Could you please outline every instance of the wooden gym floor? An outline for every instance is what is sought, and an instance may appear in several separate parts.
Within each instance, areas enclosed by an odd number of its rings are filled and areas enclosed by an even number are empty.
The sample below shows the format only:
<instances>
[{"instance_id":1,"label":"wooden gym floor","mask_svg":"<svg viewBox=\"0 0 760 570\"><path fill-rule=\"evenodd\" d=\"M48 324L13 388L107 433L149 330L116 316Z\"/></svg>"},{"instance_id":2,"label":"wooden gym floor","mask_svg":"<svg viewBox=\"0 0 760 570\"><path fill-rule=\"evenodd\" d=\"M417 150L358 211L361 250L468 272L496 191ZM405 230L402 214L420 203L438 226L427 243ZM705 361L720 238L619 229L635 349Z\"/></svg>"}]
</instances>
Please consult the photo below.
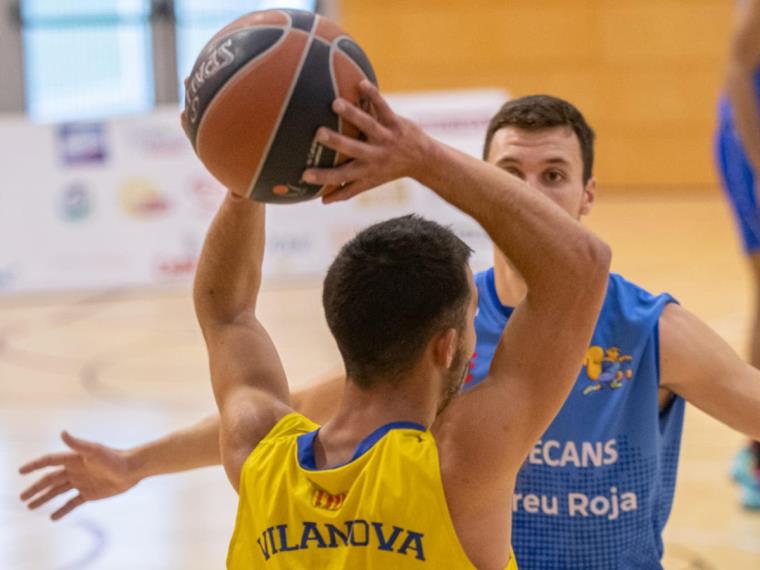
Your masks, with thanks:
<instances>
[{"instance_id":1,"label":"wooden gym floor","mask_svg":"<svg viewBox=\"0 0 760 570\"><path fill-rule=\"evenodd\" d=\"M73 294L0 297L0 568L32 570L95 569L206 570L223 567L237 500L219 467L145 481L126 494L98 503L87 504L56 524L47 520L52 507L28 513L16 496L32 479L17 475L18 465L42 453L63 449L57 435L63 427L80 436L125 448L191 423L213 410L203 343L194 320L188 287L167 290L108 291ZM748 274L741 258L728 212L717 191L671 194L661 199L654 194L617 193L607 196L602 189L596 209L586 222L613 245L615 270L653 291L667 290L719 332L743 355L750 307ZM729 461L744 439L692 407L688 410L675 505L666 534L666 569L760 569L760 514L745 513L737 505L737 491L728 478ZM338 357L321 316L319 281L266 288L261 304L265 321L279 347L293 386L302 386L337 365Z\"/></svg>"}]
</instances>

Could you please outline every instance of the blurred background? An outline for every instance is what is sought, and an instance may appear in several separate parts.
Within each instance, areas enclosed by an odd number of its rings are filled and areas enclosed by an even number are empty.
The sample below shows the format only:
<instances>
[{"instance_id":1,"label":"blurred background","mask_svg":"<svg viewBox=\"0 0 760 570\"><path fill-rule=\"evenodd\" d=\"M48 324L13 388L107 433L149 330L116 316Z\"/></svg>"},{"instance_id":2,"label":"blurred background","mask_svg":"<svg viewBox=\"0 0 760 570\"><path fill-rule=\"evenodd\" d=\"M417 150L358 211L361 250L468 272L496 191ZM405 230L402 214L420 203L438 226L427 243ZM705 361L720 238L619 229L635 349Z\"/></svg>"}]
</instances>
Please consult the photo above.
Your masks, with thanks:
<instances>
[{"instance_id":1,"label":"blurred background","mask_svg":"<svg viewBox=\"0 0 760 570\"><path fill-rule=\"evenodd\" d=\"M123 496L85 506L55 525L42 513L28 513L16 496L29 482L15 472L20 463L63 446L57 439L60 429L124 448L188 424L213 411L203 344L194 321L189 289L203 236L224 191L206 172L179 128L183 81L202 46L222 25L247 12L276 6L313 10L336 19L369 54L381 86L399 112L415 119L434 135L478 156L487 120L506 98L542 92L566 98L580 108L596 131L597 204L587 223L613 246L615 270L652 291L669 291L745 355L751 286L714 166L712 142L733 20L733 3L725 0L66 0L0 0L0 568L221 568L236 501L219 468L150 480ZM294 386L304 386L339 363L324 323L319 302L320 277L337 248L358 229L376 220L413 210L450 224L475 248L477 269L490 264L490 246L480 227L406 180L333 209L311 204L272 209L268 231L264 312ZM728 477L729 460L743 439L695 409L689 409L674 512L666 534L666 568L760 568L760 518L741 510Z\"/></svg>"}]
</instances>

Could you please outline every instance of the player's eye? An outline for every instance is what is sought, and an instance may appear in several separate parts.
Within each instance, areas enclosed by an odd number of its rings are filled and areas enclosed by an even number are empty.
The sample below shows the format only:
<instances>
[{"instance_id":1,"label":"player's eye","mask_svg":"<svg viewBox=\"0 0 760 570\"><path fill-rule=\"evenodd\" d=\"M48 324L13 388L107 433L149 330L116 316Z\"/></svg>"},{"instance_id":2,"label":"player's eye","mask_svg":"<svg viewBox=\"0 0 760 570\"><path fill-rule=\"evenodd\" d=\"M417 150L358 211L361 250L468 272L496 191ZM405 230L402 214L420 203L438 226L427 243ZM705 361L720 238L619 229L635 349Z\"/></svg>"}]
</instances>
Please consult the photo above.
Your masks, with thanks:
<instances>
[{"instance_id":1,"label":"player's eye","mask_svg":"<svg viewBox=\"0 0 760 570\"><path fill-rule=\"evenodd\" d=\"M545 180L550 183L557 183L562 181L566 178L563 172L559 170L554 169L548 171L544 174Z\"/></svg>"}]
</instances>

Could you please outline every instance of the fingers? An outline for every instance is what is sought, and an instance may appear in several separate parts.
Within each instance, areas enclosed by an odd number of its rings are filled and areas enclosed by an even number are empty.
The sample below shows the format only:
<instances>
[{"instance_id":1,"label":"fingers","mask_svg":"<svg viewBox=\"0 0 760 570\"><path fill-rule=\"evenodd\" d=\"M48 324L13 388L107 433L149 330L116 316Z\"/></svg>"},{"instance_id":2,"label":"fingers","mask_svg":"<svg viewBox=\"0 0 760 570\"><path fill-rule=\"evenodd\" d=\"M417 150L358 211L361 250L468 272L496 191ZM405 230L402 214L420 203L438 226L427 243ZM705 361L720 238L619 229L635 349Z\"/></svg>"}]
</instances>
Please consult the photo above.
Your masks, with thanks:
<instances>
[{"instance_id":1,"label":"fingers","mask_svg":"<svg viewBox=\"0 0 760 570\"><path fill-rule=\"evenodd\" d=\"M22 465L19 469L19 473L26 474L39 469L52 466L64 465L69 460L75 457L75 455L71 453L58 453L54 454L50 454L46 455Z\"/></svg>"},{"instance_id":2,"label":"fingers","mask_svg":"<svg viewBox=\"0 0 760 570\"><path fill-rule=\"evenodd\" d=\"M316 140L322 144L340 153L355 159L371 160L373 155L373 150L372 146L357 139L340 134L328 128L320 128L317 133Z\"/></svg>"},{"instance_id":3,"label":"fingers","mask_svg":"<svg viewBox=\"0 0 760 570\"><path fill-rule=\"evenodd\" d=\"M99 444L78 438L74 437L66 431L61 432L61 438L67 446L68 446L73 450L84 455L100 452L101 447Z\"/></svg>"},{"instance_id":4,"label":"fingers","mask_svg":"<svg viewBox=\"0 0 760 570\"><path fill-rule=\"evenodd\" d=\"M71 484L66 482L52 488L42 495L27 505L29 509L36 509L57 496L67 492L73 488Z\"/></svg>"},{"instance_id":5,"label":"fingers","mask_svg":"<svg viewBox=\"0 0 760 570\"><path fill-rule=\"evenodd\" d=\"M73 510L86 502L84 498L80 495L78 495L67 502L63 507L56 511L51 515L51 519L55 521L59 520L65 516Z\"/></svg>"},{"instance_id":6,"label":"fingers","mask_svg":"<svg viewBox=\"0 0 760 570\"><path fill-rule=\"evenodd\" d=\"M382 96L376 86L367 80L363 80L360 84L359 87L362 93L367 97L375 111L375 112L380 123L387 126L393 123L396 119L396 115Z\"/></svg>"},{"instance_id":7,"label":"fingers","mask_svg":"<svg viewBox=\"0 0 760 570\"><path fill-rule=\"evenodd\" d=\"M344 99L338 98L333 103L333 110L343 119L351 123L368 136L369 139L379 138L385 135L386 131L382 125L372 116L357 106L350 103Z\"/></svg>"},{"instance_id":8,"label":"fingers","mask_svg":"<svg viewBox=\"0 0 760 570\"><path fill-rule=\"evenodd\" d=\"M58 485L68 481L68 476L65 470L61 469L62 470L55 471L43 477L20 494L20 498L22 501L26 501L45 489L49 487Z\"/></svg>"},{"instance_id":9,"label":"fingers","mask_svg":"<svg viewBox=\"0 0 760 570\"><path fill-rule=\"evenodd\" d=\"M362 173L362 167L352 160L338 167L318 169L314 168L305 170L302 177L305 182L321 186L328 185L339 187L343 186L347 183L352 182L358 179Z\"/></svg>"}]
</instances>

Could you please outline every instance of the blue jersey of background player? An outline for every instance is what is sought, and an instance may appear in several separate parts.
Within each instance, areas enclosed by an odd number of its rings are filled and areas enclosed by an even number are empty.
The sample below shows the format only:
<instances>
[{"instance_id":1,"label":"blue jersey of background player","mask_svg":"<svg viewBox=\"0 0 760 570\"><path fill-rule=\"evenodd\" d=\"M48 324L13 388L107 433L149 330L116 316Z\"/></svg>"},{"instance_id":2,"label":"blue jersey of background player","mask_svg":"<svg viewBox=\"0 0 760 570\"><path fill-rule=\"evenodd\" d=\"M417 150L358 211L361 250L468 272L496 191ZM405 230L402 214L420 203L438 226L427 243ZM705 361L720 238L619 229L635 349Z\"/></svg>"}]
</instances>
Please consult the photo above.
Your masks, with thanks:
<instances>
[{"instance_id":1,"label":"blue jersey of background player","mask_svg":"<svg viewBox=\"0 0 760 570\"><path fill-rule=\"evenodd\" d=\"M518 476L513 504L513 543L518 560L530 569L659 568L663 552L662 531L671 509L686 398L723 422L751 434L760 432L760 373L742 362L717 335L666 295L654 296L615 274L610 277L606 299L574 389L557 417L536 446ZM593 203L596 185L593 176L593 133L576 108L554 97L536 96L507 102L490 123L484 153L485 159L520 177L576 218L588 213ZM526 292L524 281L497 249L493 268L476 275L480 301L476 321L477 345L470 378L465 389L475 389L488 370L496 342L509 317ZM744 394L752 395L743 405Z\"/></svg>"},{"instance_id":2,"label":"blue jersey of background player","mask_svg":"<svg viewBox=\"0 0 760 570\"><path fill-rule=\"evenodd\" d=\"M667 296L653 296L613 274L601 316L574 390L552 426L536 445L518 482L514 499L513 544L521 565L529 569L658 568L662 550L661 531L670 509L684 403L686 399L729 426L760 440L760 372L742 361L718 335ZM565 101L546 95L511 100L493 119L488 132L484 158L520 177L576 219L591 210L596 186L593 176L593 133L577 109ZM73 488L80 493L52 514L58 519L88 501L117 495L147 477L219 462L219 419L214 415L196 425L124 452L63 434L71 452L45 455L21 467L25 474L51 465L58 468L31 485L21 496L34 509ZM478 276L481 309L476 324L478 335L471 390L489 364L497 332L526 293L525 283L502 254L496 250L494 268ZM296 409L318 421L329 418L339 401L344 379L339 376L293 395Z\"/></svg>"},{"instance_id":3,"label":"blue jersey of background player","mask_svg":"<svg viewBox=\"0 0 760 570\"><path fill-rule=\"evenodd\" d=\"M737 16L726 75L725 92L719 103L719 119L716 137L716 157L725 192L731 205L754 278L754 316L751 328L749 350L750 364L760 367L760 212L757 193L757 175L760 171L760 0L745 0L737 4ZM746 508L760 509L760 443L755 442L738 456L733 469L734 478L742 485L741 502Z\"/></svg>"},{"instance_id":4,"label":"blue jersey of background player","mask_svg":"<svg viewBox=\"0 0 760 570\"><path fill-rule=\"evenodd\" d=\"M526 568L657 568L663 552L661 534L672 504L685 401L675 395L662 409L658 409L659 375L658 321L665 307L674 300L668 295L653 296L618 275L610 275L606 299L581 371L570 396L525 463L517 479L513 501L513 543L516 555ZM501 303L497 292L494 268L476 275L479 303L476 320L477 348L467 388L477 386L486 374L498 339L513 309Z\"/></svg>"}]
</instances>

